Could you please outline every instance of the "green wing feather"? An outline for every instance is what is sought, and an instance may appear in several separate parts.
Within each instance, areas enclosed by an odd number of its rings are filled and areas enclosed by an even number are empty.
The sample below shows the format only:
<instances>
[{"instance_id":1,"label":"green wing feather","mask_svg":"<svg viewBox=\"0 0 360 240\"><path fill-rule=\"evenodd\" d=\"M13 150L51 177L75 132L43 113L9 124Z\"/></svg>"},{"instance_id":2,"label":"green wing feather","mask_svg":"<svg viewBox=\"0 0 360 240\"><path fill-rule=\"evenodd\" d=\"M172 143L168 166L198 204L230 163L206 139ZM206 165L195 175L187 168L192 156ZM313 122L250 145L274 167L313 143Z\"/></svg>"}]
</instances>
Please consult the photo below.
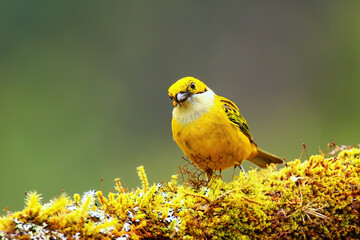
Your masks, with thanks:
<instances>
[{"instance_id":1,"label":"green wing feather","mask_svg":"<svg viewBox=\"0 0 360 240\"><path fill-rule=\"evenodd\" d=\"M222 104L223 109L227 115L230 121L236 125L239 129L241 131L253 142L253 139L246 121L242 115L240 114L239 110L235 104L231 101L223 97L219 97L221 98L219 99Z\"/></svg>"}]
</instances>

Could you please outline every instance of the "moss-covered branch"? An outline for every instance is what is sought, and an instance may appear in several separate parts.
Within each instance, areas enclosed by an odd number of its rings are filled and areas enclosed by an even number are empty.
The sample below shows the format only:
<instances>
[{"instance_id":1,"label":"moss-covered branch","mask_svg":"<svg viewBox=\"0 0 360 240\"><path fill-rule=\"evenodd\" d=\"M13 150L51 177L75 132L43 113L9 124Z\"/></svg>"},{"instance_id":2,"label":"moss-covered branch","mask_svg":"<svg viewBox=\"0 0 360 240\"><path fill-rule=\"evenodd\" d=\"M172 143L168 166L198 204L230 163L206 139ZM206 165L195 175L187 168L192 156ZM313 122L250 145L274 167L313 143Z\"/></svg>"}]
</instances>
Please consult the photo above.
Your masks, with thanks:
<instances>
[{"instance_id":1,"label":"moss-covered branch","mask_svg":"<svg viewBox=\"0 0 360 240\"><path fill-rule=\"evenodd\" d=\"M226 183L219 179L214 180L209 186L196 189L178 184L176 175L167 184L149 185L144 169L139 166L138 171L143 187L132 191L125 190L117 178L114 192L104 196L102 192L89 191L82 196L75 194L72 198L64 195L45 204L41 203L41 197L35 192L27 195L25 210L8 214L0 219L0 236L4 238L29 239L49 239L53 237L63 239L216 239L360 239L360 204L359 200L360 190L360 149L342 150L337 156L326 158L322 156L314 156L302 163L298 160L289 163L279 171L273 168L248 172L246 177L243 173L234 182Z\"/></svg>"}]
</instances>

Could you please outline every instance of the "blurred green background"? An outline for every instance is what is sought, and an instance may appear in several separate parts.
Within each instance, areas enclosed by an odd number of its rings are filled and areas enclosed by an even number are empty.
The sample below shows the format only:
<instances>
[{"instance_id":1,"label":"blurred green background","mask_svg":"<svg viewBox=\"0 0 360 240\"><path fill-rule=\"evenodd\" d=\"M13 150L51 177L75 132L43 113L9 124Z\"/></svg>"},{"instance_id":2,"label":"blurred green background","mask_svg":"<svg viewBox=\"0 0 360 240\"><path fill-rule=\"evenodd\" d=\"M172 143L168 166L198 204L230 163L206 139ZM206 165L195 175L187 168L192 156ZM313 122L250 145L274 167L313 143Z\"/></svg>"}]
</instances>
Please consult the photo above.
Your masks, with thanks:
<instances>
[{"instance_id":1,"label":"blurred green background","mask_svg":"<svg viewBox=\"0 0 360 240\"><path fill-rule=\"evenodd\" d=\"M247 120L255 140L263 149L291 160L300 156L303 142L307 144L309 154L316 154L332 140L339 144L359 144L360 58L360 1L131 1L20 1L8 0L0 2L0 163L0 209L20 210L24 205L24 192L38 190L46 202L64 191L71 195L93 189L100 190L102 177L105 194L113 188L113 179L119 177L130 189L140 185L136 172L136 166L144 165L151 183L170 179L184 163L181 158L182 153L173 140L170 127L172 104L167 94L168 87L179 78L190 75L202 80L219 95L225 96L236 103ZM226 170L224 176L230 176L233 170Z\"/></svg>"}]
</instances>

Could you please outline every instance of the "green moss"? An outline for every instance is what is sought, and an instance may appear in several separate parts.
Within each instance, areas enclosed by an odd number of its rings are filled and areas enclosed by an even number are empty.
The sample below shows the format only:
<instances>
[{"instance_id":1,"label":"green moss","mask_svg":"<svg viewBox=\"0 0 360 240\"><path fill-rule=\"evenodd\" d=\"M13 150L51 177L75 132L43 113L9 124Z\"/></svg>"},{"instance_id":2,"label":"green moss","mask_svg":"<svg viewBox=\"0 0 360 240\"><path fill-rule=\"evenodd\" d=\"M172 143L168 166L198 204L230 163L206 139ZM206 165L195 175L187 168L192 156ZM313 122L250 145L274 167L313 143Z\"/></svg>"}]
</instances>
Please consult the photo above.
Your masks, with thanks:
<instances>
[{"instance_id":1,"label":"green moss","mask_svg":"<svg viewBox=\"0 0 360 240\"><path fill-rule=\"evenodd\" d=\"M277 170L273 167L264 170L248 172L247 176L241 173L234 182L226 183L219 179L214 179L208 186L196 189L178 184L176 175L167 184L149 185L143 166L137 169L143 187L129 192L122 187L120 181L116 178L116 192L105 195L101 192L89 191L82 196L75 194L73 198L63 195L45 204L41 203L41 197L36 193L28 193L25 210L5 215L0 218L0 236L4 238L28 239L35 238L100 239L234 239L360 239L360 204L359 200L360 190L360 149L342 150L337 156L326 158L320 155L314 156L304 162L296 160L287 164L284 168Z\"/></svg>"}]
</instances>

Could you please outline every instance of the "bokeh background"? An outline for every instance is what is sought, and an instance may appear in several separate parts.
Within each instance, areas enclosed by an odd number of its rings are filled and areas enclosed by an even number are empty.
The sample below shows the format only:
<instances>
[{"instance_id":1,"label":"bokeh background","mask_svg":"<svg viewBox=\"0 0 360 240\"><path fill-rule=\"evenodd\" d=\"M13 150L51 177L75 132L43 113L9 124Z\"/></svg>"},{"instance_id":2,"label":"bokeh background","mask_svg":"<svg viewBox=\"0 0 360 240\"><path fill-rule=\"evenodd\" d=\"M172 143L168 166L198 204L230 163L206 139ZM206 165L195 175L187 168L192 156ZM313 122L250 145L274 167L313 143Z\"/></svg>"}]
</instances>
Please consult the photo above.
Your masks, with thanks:
<instances>
[{"instance_id":1,"label":"bokeh background","mask_svg":"<svg viewBox=\"0 0 360 240\"><path fill-rule=\"evenodd\" d=\"M42 194L45 202L64 191L71 195L93 189L100 190L103 177L103 189L106 193L113 188L114 178L120 177L123 184L131 189L140 185L136 172L136 166L144 165L151 183L169 180L183 163L181 151L172 140L170 125L172 104L167 94L168 87L179 78L190 75L202 80L219 95L225 96L236 103L247 120L254 138L261 148L290 160L299 157L305 142L309 154L316 154L332 140L339 145L359 144L360 58L360 1L101 1L21 1L7 0L0 3L0 209L19 210L24 206L24 192L35 190ZM226 170L223 177L232 175L232 170Z\"/></svg>"}]
</instances>

